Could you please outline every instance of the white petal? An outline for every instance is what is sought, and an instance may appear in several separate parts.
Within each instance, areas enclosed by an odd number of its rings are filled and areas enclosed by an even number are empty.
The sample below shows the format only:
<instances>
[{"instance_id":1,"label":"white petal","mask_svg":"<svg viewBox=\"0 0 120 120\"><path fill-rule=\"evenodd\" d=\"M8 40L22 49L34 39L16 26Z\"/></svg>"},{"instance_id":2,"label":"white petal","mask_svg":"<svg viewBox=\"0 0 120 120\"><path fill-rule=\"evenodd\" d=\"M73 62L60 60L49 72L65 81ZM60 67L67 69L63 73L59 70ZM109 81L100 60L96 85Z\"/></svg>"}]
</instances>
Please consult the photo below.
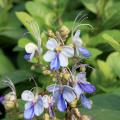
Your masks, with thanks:
<instances>
[{"instance_id":1,"label":"white petal","mask_svg":"<svg viewBox=\"0 0 120 120\"><path fill-rule=\"evenodd\" d=\"M74 88L75 93L77 94L77 97L78 99L83 92L82 89L81 90L78 84L76 84Z\"/></svg>"},{"instance_id":2,"label":"white petal","mask_svg":"<svg viewBox=\"0 0 120 120\"><path fill-rule=\"evenodd\" d=\"M57 41L55 39L51 38L52 39L49 39L46 45L47 49L52 50L54 50L58 45Z\"/></svg>"},{"instance_id":3,"label":"white petal","mask_svg":"<svg viewBox=\"0 0 120 120\"><path fill-rule=\"evenodd\" d=\"M34 112L36 116L38 116L42 114L44 110L43 102L42 99L41 95L38 99L38 100L34 106Z\"/></svg>"},{"instance_id":4,"label":"white petal","mask_svg":"<svg viewBox=\"0 0 120 120\"><path fill-rule=\"evenodd\" d=\"M46 62L51 62L55 57L56 53L53 51L47 51L43 57Z\"/></svg>"},{"instance_id":5,"label":"white petal","mask_svg":"<svg viewBox=\"0 0 120 120\"><path fill-rule=\"evenodd\" d=\"M47 95L45 95L42 97L44 108L48 108L49 106L49 96Z\"/></svg>"},{"instance_id":6,"label":"white petal","mask_svg":"<svg viewBox=\"0 0 120 120\"><path fill-rule=\"evenodd\" d=\"M65 100L66 98L66 101L70 103L74 101L76 97L76 96L72 88L66 85L64 87L63 96Z\"/></svg>"},{"instance_id":7,"label":"white petal","mask_svg":"<svg viewBox=\"0 0 120 120\"><path fill-rule=\"evenodd\" d=\"M67 57L73 57L74 55L74 49L72 47L68 46L65 46L63 47L61 52Z\"/></svg>"},{"instance_id":8,"label":"white petal","mask_svg":"<svg viewBox=\"0 0 120 120\"><path fill-rule=\"evenodd\" d=\"M33 56L34 58L35 52L34 50L30 56L30 60L32 60Z\"/></svg>"},{"instance_id":9,"label":"white petal","mask_svg":"<svg viewBox=\"0 0 120 120\"><path fill-rule=\"evenodd\" d=\"M84 83L84 82L88 82L86 80L86 73L84 72L80 72L80 73L76 75L76 80Z\"/></svg>"},{"instance_id":10,"label":"white petal","mask_svg":"<svg viewBox=\"0 0 120 120\"><path fill-rule=\"evenodd\" d=\"M68 65L68 58L64 55L61 53L59 53L60 66L65 67Z\"/></svg>"},{"instance_id":11,"label":"white petal","mask_svg":"<svg viewBox=\"0 0 120 120\"><path fill-rule=\"evenodd\" d=\"M25 90L22 94L21 96L22 100L27 101L33 101L34 99L34 95L31 91L27 90Z\"/></svg>"},{"instance_id":12,"label":"white petal","mask_svg":"<svg viewBox=\"0 0 120 120\"><path fill-rule=\"evenodd\" d=\"M81 47L83 43L81 38L80 37L80 30L77 30L74 36L73 35L73 40L74 44L78 47Z\"/></svg>"},{"instance_id":13,"label":"white petal","mask_svg":"<svg viewBox=\"0 0 120 120\"><path fill-rule=\"evenodd\" d=\"M77 30L74 36L78 38L80 35L80 30Z\"/></svg>"},{"instance_id":14,"label":"white petal","mask_svg":"<svg viewBox=\"0 0 120 120\"><path fill-rule=\"evenodd\" d=\"M28 53L33 53L36 49L37 51L37 46L33 43L28 43L25 47L25 51Z\"/></svg>"}]
</instances>

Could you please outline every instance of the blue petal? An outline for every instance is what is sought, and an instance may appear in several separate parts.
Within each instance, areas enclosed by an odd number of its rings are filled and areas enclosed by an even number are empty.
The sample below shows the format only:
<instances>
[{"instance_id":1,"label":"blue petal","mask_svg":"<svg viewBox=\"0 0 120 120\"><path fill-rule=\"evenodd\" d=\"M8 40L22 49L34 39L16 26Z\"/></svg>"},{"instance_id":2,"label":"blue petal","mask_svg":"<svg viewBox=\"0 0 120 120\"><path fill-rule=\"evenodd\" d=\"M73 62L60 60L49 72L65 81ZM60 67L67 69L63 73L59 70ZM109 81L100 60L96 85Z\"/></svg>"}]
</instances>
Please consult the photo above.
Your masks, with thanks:
<instances>
[{"instance_id":1,"label":"blue petal","mask_svg":"<svg viewBox=\"0 0 120 120\"><path fill-rule=\"evenodd\" d=\"M91 56L90 50L89 52L86 48L82 47L78 49L80 50L79 51L84 57L88 57L87 58Z\"/></svg>"},{"instance_id":2,"label":"blue petal","mask_svg":"<svg viewBox=\"0 0 120 120\"><path fill-rule=\"evenodd\" d=\"M0 101L1 103L5 100L4 96L0 96Z\"/></svg>"},{"instance_id":3,"label":"blue petal","mask_svg":"<svg viewBox=\"0 0 120 120\"><path fill-rule=\"evenodd\" d=\"M24 58L24 59L28 61L29 60L30 60L31 53L25 53Z\"/></svg>"},{"instance_id":4,"label":"blue petal","mask_svg":"<svg viewBox=\"0 0 120 120\"><path fill-rule=\"evenodd\" d=\"M67 103L63 97L63 94L59 94L59 99L58 100L57 107L59 111L64 112L65 111L67 107Z\"/></svg>"},{"instance_id":5,"label":"blue petal","mask_svg":"<svg viewBox=\"0 0 120 120\"><path fill-rule=\"evenodd\" d=\"M24 118L28 120L32 119L34 116L34 104L32 102L28 102L27 104L26 102L24 114Z\"/></svg>"},{"instance_id":6,"label":"blue petal","mask_svg":"<svg viewBox=\"0 0 120 120\"><path fill-rule=\"evenodd\" d=\"M87 99L85 95L81 94L80 98L81 100L81 104L82 102L83 107L90 109L92 108L92 103L90 99L89 101L88 97Z\"/></svg>"},{"instance_id":7,"label":"blue petal","mask_svg":"<svg viewBox=\"0 0 120 120\"><path fill-rule=\"evenodd\" d=\"M51 70L58 70L60 67L59 55L56 55L55 57L51 62L50 66Z\"/></svg>"},{"instance_id":8,"label":"blue petal","mask_svg":"<svg viewBox=\"0 0 120 120\"><path fill-rule=\"evenodd\" d=\"M34 106L34 112L36 116L38 116L42 114L44 110L43 101L41 96L40 96L37 101L35 105Z\"/></svg>"},{"instance_id":9,"label":"blue petal","mask_svg":"<svg viewBox=\"0 0 120 120\"><path fill-rule=\"evenodd\" d=\"M55 117L55 114L53 110L53 105L49 105L49 114L51 118Z\"/></svg>"},{"instance_id":10,"label":"blue petal","mask_svg":"<svg viewBox=\"0 0 120 120\"><path fill-rule=\"evenodd\" d=\"M96 90L95 86L89 83L79 83L80 88L85 92L87 93L91 93L90 94L96 91Z\"/></svg>"}]
</instances>

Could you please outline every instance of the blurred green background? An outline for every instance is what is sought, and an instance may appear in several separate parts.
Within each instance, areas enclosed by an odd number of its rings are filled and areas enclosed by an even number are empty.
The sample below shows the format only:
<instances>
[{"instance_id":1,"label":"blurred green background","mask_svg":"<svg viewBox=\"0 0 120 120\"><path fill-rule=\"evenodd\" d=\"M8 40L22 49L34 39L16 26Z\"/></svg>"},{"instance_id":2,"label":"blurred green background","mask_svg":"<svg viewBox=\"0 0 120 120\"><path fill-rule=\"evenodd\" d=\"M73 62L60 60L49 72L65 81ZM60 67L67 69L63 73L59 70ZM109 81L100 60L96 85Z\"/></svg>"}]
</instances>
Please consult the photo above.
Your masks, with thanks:
<instances>
[{"instance_id":1,"label":"blurred green background","mask_svg":"<svg viewBox=\"0 0 120 120\"><path fill-rule=\"evenodd\" d=\"M39 69L35 70L29 70L33 63L27 63L23 58L24 52L24 47L27 42L31 41L35 42L34 38L28 34L24 35L28 30L30 33L30 29L26 22L28 20L35 19L39 25L41 33L43 43L44 45L47 39L45 36L48 30L51 29L55 31L61 27L61 25L65 25L71 30L74 20L77 14L81 11L85 10L85 15L86 13L89 18L81 23L87 23L93 25L93 30L85 26L81 26L81 36L84 42L84 45L91 51L92 55L91 59L86 60L86 63L89 63L95 70L88 69L88 81L92 82L96 86L97 90L91 99L93 99L93 110L82 110L84 114L88 114L95 120L120 120L120 115L119 117L120 111L120 0L0 0L0 80L7 76L14 82L18 93L18 98L20 97L20 93L25 89L29 89L34 86L34 83L27 81L33 76L33 74L39 85L44 90L46 86L51 83L49 76L44 76ZM1 94L5 94L9 89L5 86L0 83L0 90ZM18 118L14 118L15 120ZM7 120L7 118L4 119Z\"/></svg>"}]
</instances>

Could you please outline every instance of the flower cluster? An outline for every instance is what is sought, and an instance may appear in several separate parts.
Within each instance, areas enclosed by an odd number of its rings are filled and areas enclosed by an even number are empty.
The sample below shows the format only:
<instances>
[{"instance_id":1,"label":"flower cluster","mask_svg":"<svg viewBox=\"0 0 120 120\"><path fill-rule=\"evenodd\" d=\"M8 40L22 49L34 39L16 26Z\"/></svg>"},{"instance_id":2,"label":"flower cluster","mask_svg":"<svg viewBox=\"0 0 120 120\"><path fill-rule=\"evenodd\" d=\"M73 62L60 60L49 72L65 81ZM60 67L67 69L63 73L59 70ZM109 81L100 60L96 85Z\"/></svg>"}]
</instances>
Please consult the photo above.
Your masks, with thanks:
<instances>
[{"instance_id":1,"label":"flower cluster","mask_svg":"<svg viewBox=\"0 0 120 120\"><path fill-rule=\"evenodd\" d=\"M49 117L55 119L53 118L58 117L55 114L56 109L61 112L65 112L66 114L70 113L71 118L73 117L77 119L81 119L81 115L79 112L77 104L79 103L86 108L91 109L92 105L92 101L87 98L85 94L92 94L96 89L94 85L87 81L86 74L86 67L89 65L81 63L81 59L88 59L91 55L90 51L86 48L84 46L83 41L80 37L80 30L78 29L73 29L71 37L69 37L69 31L67 27L63 27L65 28L61 30L63 31L57 31L56 33L52 32L52 35L48 35L48 40L45 47L49 50L47 51L43 51L42 41L40 36L40 32L38 28L37 24L35 25L31 25L31 29L33 30L33 34L37 42L37 44L31 42L25 45L25 52L24 59L31 62L34 58L37 58L38 60L37 64L41 64L52 74L53 72L56 79L54 84L47 86L46 91L48 92L43 93L43 94L36 90L37 91L24 90L21 96L21 97L23 101L26 101L24 109L24 118L28 120L32 120L34 116L38 117L42 115L43 111L45 113L47 112ZM16 95L15 89L16 88L12 87L13 92L12 93L15 97L14 99L16 99ZM71 43L67 45L67 38L71 39ZM47 65L42 64L41 59L43 58ZM64 34L65 32L64 37L63 36L63 32ZM67 120L70 118L66 118Z\"/></svg>"}]
</instances>

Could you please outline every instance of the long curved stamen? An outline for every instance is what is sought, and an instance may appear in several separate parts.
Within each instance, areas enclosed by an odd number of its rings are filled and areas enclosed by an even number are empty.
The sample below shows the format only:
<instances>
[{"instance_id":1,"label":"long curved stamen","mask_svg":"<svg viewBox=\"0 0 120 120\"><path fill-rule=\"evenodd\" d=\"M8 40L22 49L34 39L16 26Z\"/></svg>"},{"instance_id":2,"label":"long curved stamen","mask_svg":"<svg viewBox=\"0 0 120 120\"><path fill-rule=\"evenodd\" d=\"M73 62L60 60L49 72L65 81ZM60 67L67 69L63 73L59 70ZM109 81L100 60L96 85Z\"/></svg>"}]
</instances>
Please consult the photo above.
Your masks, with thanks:
<instances>
[{"instance_id":1,"label":"long curved stamen","mask_svg":"<svg viewBox=\"0 0 120 120\"><path fill-rule=\"evenodd\" d=\"M33 76L30 76L29 80L31 81L32 79L34 83L36 88L38 88L38 85L36 81ZM39 92L38 94L38 89L36 89L35 97L36 96L38 96ZM35 88L30 89L33 90Z\"/></svg>"},{"instance_id":2,"label":"long curved stamen","mask_svg":"<svg viewBox=\"0 0 120 120\"><path fill-rule=\"evenodd\" d=\"M2 80L3 84L10 87L12 91L12 93L13 91L16 96L16 90L14 85L12 81L11 81L7 76L5 80Z\"/></svg>"},{"instance_id":3,"label":"long curved stamen","mask_svg":"<svg viewBox=\"0 0 120 120\"><path fill-rule=\"evenodd\" d=\"M73 23L72 32L71 32L71 36L73 38L73 35L75 30L75 24L77 21L78 20L78 24L76 26L78 26L83 21L89 17L87 17L87 14L85 14L83 13L84 11L80 12L80 13L78 13L77 17L75 18L74 23ZM82 15L81 18L80 15ZM83 15L82 15L83 14ZM79 17L80 17L80 18ZM79 19L78 19L79 18Z\"/></svg>"}]
</instances>

